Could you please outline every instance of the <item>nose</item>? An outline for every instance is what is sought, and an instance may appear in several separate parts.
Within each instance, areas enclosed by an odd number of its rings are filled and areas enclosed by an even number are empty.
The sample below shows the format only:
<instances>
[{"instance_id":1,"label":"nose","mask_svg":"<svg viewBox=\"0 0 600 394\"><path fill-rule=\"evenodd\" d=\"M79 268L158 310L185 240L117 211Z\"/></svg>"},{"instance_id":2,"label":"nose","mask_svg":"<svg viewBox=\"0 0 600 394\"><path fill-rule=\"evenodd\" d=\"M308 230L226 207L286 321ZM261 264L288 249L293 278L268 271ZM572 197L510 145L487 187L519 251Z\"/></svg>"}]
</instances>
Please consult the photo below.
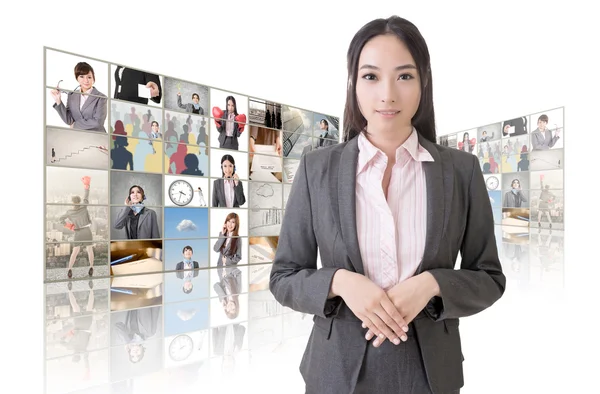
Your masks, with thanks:
<instances>
[{"instance_id":1,"label":"nose","mask_svg":"<svg viewBox=\"0 0 600 394\"><path fill-rule=\"evenodd\" d=\"M395 103L397 98L396 96L395 81L391 80L381 83L382 89L381 103Z\"/></svg>"}]
</instances>

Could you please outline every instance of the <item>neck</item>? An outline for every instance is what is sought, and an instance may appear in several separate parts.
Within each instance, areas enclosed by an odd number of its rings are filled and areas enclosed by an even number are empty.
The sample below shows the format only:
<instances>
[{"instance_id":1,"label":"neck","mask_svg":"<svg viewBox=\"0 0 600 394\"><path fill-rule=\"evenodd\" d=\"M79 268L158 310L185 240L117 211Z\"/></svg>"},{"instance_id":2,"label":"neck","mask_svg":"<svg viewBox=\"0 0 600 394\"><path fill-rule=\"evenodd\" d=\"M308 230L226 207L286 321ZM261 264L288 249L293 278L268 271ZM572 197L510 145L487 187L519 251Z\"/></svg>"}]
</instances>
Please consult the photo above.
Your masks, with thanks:
<instances>
[{"instance_id":1,"label":"neck","mask_svg":"<svg viewBox=\"0 0 600 394\"><path fill-rule=\"evenodd\" d=\"M80 85L80 90L82 93L86 93L90 91L92 88L91 86L89 89L85 90L87 89L85 89L81 86Z\"/></svg>"},{"instance_id":2,"label":"neck","mask_svg":"<svg viewBox=\"0 0 600 394\"><path fill-rule=\"evenodd\" d=\"M408 138L412 132L413 126L409 125L407 126L402 126L396 129L383 132L371 130L367 127L368 134L365 135L373 145L385 153L392 162L395 162L396 151Z\"/></svg>"}]
</instances>

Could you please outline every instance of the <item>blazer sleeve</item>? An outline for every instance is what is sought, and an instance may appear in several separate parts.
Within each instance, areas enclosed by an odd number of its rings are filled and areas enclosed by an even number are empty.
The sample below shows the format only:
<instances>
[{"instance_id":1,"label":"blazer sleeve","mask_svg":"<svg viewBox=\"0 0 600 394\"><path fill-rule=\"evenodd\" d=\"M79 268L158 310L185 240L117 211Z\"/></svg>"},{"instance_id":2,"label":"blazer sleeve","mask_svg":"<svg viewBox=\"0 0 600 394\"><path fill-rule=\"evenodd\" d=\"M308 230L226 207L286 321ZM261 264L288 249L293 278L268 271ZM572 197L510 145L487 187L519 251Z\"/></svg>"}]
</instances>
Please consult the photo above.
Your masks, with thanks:
<instances>
[{"instance_id":1,"label":"blazer sleeve","mask_svg":"<svg viewBox=\"0 0 600 394\"><path fill-rule=\"evenodd\" d=\"M151 222L151 237L149 238L154 239L161 238L158 225L157 216L156 212L152 209L150 212L151 214L151 218L150 216Z\"/></svg>"},{"instance_id":2,"label":"blazer sleeve","mask_svg":"<svg viewBox=\"0 0 600 394\"><path fill-rule=\"evenodd\" d=\"M213 249L215 252L219 252L220 250L220 249L226 240L226 239L222 234L222 232L220 232L219 235L219 237L215 243Z\"/></svg>"},{"instance_id":3,"label":"blazer sleeve","mask_svg":"<svg viewBox=\"0 0 600 394\"><path fill-rule=\"evenodd\" d=\"M69 108L69 100L71 96L74 93L70 93L67 97L67 102L66 106L61 100L61 103L57 105L56 102L53 106L64 123L70 126L70 125L74 123L74 119Z\"/></svg>"},{"instance_id":4,"label":"blazer sleeve","mask_svg":"<svg viewBox=\"0 0 600 394\"><path fill-rule=\"evenodd\" d=\"M491 205L481 170L477 158L473 156L473 166L469 190L469 199L465 232L460 250L462 259L460 269L456 270L452 268L436 268L429 271L437 281L442 295L431 300L424 310L435 322L445 319L465 317L478 313L494 304L504 293L507 279L503 273L498 254L494 231L494 223Z\"/></svg>"},{"instance_id":5,"label":"blazer sleeve","mask_svg":"<svg viewBox=\"0 0 600 394\"><path fill-rule=\"evenodd\" d=\"M218 196L217 196L219 189L219 184L218 180L215 180L213 183L212 198L212 207L218 207L219 205Z\"/></svg>"},{"instance_id":6,"label":"blazer sleeve","mask_svg":"<svg viewBox=\"0 0 600 394\"><path fill-rule=\"evenodd\" d=\"M242 180L238 180L238 185L234 187L234 194L238 204L240 206L244 205L246 201L243 186Z\"/></svg>"},{"instance_id":7,"label":"blazer sleeve","mask_svg":"<svg viewBox=\"0 0 600 394\"><path fill-rule=\"evenodd\" d=\"M328 298L333 277L339 267L323 267L317 270L317 242L313 227L310 192L307 180L306 161L303 155L298 168L286 207L295 207L286 210L279 237L279 241L270 276L270 290L279 303L296 311L315 315L326 318L333 314L341 304L342 297Z\"/></svg>"},{"instance_id":8,"label":"blazer sleeve","mask_svg":"<svg viewBox=\"0 0 600 394\"><path fill-rule=\"evenodd\" d=\"M130 208L128 207L124 207L118 214L113 225L114 230L115 229L122 229L126 224Z\"/></svg>"},{"instance_id":9,"label":"blazer sleeve","mask_svg":"<svg viewBox=\"0 0 600 394\"><path fill-rule=\"evenodd\" d=\"M160 104L162 97L162 88L160 79L158 75L150 73L144 73L144 79L146 83L151 82L151 81L156 83L158 87L159 92L158 96L154 97L150 99L156 103Z\"/></svg>"},{"instance_id":10,"label":"blazer sleeve","mask_svg":"<svg viewBox=\"0 0 600 394\"><path fill-rule=\"evenodd\" d=\"M242 257L242 238L237 238L236 250L235 254L232 255L227 257L227 262L230 264L238 264Z\"/></svg>"},{"instance_id":11,"label":"blazer sleeve","mask_svg":"<svg viewBox=\"0 0 600 394\"><path fill-rule=\"evenodd\" d=\"M102 130L105 121L107 116L107 102L106 98L101 98L99 97L97 102L90 117L86 118L83 117L75 122L75 128L86 130ZM87 109L85 112L87 116Z\"/></svg>"}]
</instances>

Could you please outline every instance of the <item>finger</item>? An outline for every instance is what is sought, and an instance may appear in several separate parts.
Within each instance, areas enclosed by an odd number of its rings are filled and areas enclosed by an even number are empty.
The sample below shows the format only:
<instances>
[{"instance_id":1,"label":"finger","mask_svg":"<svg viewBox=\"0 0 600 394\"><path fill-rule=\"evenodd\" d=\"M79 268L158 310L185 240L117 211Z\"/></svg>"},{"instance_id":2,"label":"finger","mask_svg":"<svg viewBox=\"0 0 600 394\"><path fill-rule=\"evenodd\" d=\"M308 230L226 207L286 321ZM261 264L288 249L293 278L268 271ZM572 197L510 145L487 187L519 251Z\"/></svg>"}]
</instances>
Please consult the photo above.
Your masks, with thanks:
<instances>
[{"instance_id":1,"label":"finger","mask_svg":"<svg viewBox=\"0 0 600 394\"><path fill-rule=\"evenodd\" d=\"M375 327L379 330L378 337L374 342L374 346L379 346L387 337L390 341L395 344L399 344L400 342L398 336L394 332L381 318L379 314L384 315L387 313L382 309L371 312L369 316L370 320L374 323ZM373 330L373 327L368 327L372 330Z\"/></svg>"},{"instance_id":2,"label":"finger","mask_svg":"<svg viewBox=\"0 0 600 394\"><path fill-rule=\"evenodd\" d=\"M381 333L377 328L375 324L372 322L370 318L365 315L363 316L359 316L359 317L363 322L363 328L368 328L368 332L364 335L366 340L370 340L374 337L378 337Z\"/></svg>"},{"instance_id":3,"label":"finger","mask_svg":"<svg viewBox=\"0 0 600 394\"><path fill-rule=\"evenodd\" d=\"M386 312L386 316L381 317L387 325L400 337L404 336L408 329L408 325L401 314L391 300L386 296L380 301L381 305ZM387 318L389 315L389 321Z\"/></svg>"}]
</instances>

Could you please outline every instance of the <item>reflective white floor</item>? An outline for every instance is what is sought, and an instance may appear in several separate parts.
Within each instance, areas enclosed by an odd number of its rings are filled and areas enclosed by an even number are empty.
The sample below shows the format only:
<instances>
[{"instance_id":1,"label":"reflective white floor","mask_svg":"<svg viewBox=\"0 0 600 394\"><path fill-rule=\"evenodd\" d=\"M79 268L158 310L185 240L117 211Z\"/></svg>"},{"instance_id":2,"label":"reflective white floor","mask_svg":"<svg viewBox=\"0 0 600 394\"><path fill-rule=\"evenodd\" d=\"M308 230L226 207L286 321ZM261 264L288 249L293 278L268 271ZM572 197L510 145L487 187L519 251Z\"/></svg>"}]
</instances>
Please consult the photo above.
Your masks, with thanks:
<instances>
[{"instance_id":1,"label":"reflective white floor","mask_svg":"<svg viewBox=\"0 0 600 394\"><path fill-rule=\"evenodd\" d=\"M196 276L178 277L170 273L127 279L131 281L144 281L146 290L139 294L127 293L125 282L111 284L109 279L46 284L45 364L47 393L169 393L182 390L204 393L234 393L257 389L262 393L305 393L298 367L312 324L312 316L300 314L278 305L268 290L242 286L247 291L239 296L239 315L228 317L213 288L219 282L215 272L208 270ZM559 351L556 331L547 330L554 316L548 312L563 301L564 261L563 252L564 238L561 230L496 226L496 239L508 283L505 296L491 308L478 315L461 319L466 384L461 393L555 393L571 392L564 379L560 378L561 366L552 355ZM252 267L239 267L244 281Z\"/></svg>"}]
</instances>

